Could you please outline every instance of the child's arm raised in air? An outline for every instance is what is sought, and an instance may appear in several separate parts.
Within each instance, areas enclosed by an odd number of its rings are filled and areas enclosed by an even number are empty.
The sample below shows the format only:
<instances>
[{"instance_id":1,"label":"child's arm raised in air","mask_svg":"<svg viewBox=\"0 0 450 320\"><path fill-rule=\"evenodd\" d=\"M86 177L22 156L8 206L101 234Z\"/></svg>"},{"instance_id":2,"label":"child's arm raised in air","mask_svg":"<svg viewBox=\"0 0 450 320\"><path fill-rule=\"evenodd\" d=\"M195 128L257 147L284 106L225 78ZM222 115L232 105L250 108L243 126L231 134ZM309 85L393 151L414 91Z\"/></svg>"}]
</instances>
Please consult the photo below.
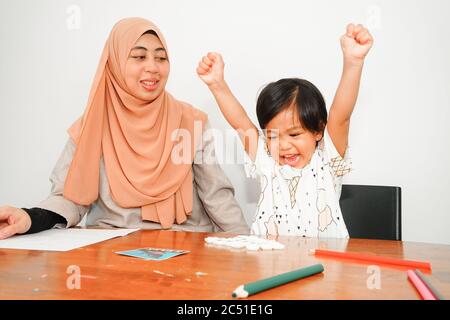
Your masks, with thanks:
<instances>
[{"instance_id":1,"label":"child's arm raised in air","mask_svg":"<svg viewBox=\"0 0 450 320\"><path fill-rule=\"evenodd\" d=\"M237 131L244 146L245 150L251 159L255 160L256 155L258 131L256 126L252 122L242 106L233 94L224 79L224 63L220 54L216 53L208 53L207 56L204 56L197 67L197 72L200 78L208 87L214 96L219 106L222 113L229 124Z\"/></svg>"},{"instance_id":2,"label":"child's arm raised in air","mask_svg":"<svg viewBox=\"0 0 450 320\"><path fill-rule=\"evenodd\" d=\"M332 104L330 109L327 126L329 134L337 150L341 156L344 156L348 143L350 119L352 113L357 99L362 71L365 57L373 44L373 39L368 30L361 25L348 24L346 34L342 36L340 40L344 58L343 73Z\"/></svg>"}]
</instances>

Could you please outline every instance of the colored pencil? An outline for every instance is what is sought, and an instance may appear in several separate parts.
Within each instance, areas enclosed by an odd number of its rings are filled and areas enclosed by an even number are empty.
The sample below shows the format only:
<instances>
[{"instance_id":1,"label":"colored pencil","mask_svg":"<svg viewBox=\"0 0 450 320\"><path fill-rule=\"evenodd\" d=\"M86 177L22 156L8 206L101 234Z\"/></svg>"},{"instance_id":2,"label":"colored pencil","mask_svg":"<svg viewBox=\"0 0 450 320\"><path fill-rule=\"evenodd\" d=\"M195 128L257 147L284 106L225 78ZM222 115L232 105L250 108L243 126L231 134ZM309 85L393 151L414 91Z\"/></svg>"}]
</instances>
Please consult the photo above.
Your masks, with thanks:
<instances>
[{"instance_id":1,"label":"colored pencil","mask_svg":"<svg viewBox=\"0 0 450 320\"><path fill-rule=\"evenodd\" d=\"M374 255L370 255L353 252L342 252L327 250L319 249L311 250L314 255L319 256L326 256L331 257L352 259L375 263L396 265L401 266L418 268L424 270L431 270L431 265L429 262L425 262L408 260L387 257Z\"/></svg>"},{"instance_id":2,"label":"colored pencil","mask_svg":"<svg viewBox=\"0 0 450 320\"><path fill-rule=\"evenodd\" d=\"M232 297L237 298L245 298L249 296L272 288L278 286L300 279L304 278L323 272L324 268L322 264L317 264L311 266L292 271L261 280L242 285L235 289L232 294Z\"/></svg>"},{"instance_id":3,"label":"colored pencil","mask_svg":"<svg viewBox=\"0 0 450 320\"><path fill-rule=\"evenodd\" d=\"M408 270L407 273L408 278L415 288L419 293L424 300L436 300L436 299L432 293L430 292L426 286L414 272L413 270Z\"/></svg>"},{"instance_id":4,"label":"colored pencil","mask_svg":"<svg viewBox=\"0 0 450 320\"><path fill-rule=\"evenodd\" d=\"M445 299L442 295L430 282L427 278L420 270L416 269L415 272L416 274L424 284L428 287L429 291L433 294L437 301L438 300L445 300Z\"/></svg>"}]
</instances>

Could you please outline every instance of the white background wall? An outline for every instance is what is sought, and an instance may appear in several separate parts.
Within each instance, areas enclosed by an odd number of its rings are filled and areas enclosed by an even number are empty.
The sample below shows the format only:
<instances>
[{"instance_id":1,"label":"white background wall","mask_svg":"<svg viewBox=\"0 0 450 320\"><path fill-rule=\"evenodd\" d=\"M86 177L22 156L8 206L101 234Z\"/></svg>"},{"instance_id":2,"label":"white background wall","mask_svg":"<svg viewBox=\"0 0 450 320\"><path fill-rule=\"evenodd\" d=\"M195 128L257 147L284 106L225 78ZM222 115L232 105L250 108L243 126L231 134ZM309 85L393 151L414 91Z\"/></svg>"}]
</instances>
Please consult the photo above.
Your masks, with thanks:
<instances>
[{"instance_id":1,"label":"white background wall","mask_svg":"<svg viewBox=\"0 0 450 320\"><path fill-rule=\"evenodd\" d=\"M352 183L401 186L403 194L403 240L450 244L450 130L448 126L450 118L450 2L446 0L383 1L379 0L330 1L258 0L253 1L231 0L226 1L196 0L124 1L0 0L0 203L26 207L34 205L47 196L50 187L48 177L67 139L66 129L83 112L91 83L104 42L113 24L122 17L142 16L155 22L165 34L171 55L171 76L167 89L178 98L187 101L209 113L213 126L222 129L230 128L219 112L211 95L195 74L195 68L200 57L209 50L221 51L226 62L226 77L237 96L256 122L255 103L258 91L265 84L283 77L304 77L319 87L330 105L342 68L339 38L348 22L360 22L370 27L376 42L367 59L358 103L353 116L350 139L354 169L344 182ZM241 165L223 165L225 170L236 187L237 197L248 218L253 214L258 195L257 184L246 179Z\"/></svg>"}]
</instances>

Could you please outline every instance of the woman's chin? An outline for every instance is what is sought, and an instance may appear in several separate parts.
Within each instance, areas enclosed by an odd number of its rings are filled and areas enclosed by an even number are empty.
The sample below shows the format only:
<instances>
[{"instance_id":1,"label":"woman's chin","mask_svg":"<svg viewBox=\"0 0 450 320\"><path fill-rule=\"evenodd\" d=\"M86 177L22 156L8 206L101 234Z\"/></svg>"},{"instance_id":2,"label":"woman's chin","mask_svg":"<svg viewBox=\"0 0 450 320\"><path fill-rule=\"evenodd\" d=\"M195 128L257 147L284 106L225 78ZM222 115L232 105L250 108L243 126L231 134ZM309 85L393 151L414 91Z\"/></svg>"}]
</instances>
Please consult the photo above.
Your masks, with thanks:
<instances>
[{"instance_id":1,"label":"woman's chin","mask_svg":"<svg viewBox=\"0 0 450 320\"><path fill-rule=\"evenodd\" d=\"M159 96L160 92L154 91L150 92L144 91L142 91L137 94L134 95L141 100L149 102L151 102L157 98Z\"/></svg>"}]
</instances>

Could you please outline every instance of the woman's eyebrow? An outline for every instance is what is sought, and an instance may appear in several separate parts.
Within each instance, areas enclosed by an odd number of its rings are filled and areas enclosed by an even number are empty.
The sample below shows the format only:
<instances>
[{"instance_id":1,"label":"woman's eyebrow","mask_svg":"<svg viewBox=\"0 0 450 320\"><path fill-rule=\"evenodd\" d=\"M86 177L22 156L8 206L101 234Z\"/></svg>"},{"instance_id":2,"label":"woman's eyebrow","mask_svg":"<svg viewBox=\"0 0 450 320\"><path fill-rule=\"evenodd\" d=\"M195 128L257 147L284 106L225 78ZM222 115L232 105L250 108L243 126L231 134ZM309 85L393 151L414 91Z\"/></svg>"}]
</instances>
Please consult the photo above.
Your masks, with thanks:
<instances>
[{"instance_id":1,"label":"woman's eyebrow","mask_svg":"<svg viewBox=\"0 0 450 320\"><path fill-rule=\"evenodd\" d=\"M131 51L136 50L143 50L148 51L148 49L142 46L136 46L131 49ZM166 49L162 47L159 47L154 50L155 54L157 52L166 52Z\"/></svg>"},{"instance_id":2,"label":"woman's eyebrow","mask_svg":"<svg viewBox=\"0 0 450 320\"><path fill-rule=\"evenodd\" d=\"M130 50L143 50L147 51L147 48L141 46L137 46L135 47L134 47Z\"/></svg>"}]
</instances>

